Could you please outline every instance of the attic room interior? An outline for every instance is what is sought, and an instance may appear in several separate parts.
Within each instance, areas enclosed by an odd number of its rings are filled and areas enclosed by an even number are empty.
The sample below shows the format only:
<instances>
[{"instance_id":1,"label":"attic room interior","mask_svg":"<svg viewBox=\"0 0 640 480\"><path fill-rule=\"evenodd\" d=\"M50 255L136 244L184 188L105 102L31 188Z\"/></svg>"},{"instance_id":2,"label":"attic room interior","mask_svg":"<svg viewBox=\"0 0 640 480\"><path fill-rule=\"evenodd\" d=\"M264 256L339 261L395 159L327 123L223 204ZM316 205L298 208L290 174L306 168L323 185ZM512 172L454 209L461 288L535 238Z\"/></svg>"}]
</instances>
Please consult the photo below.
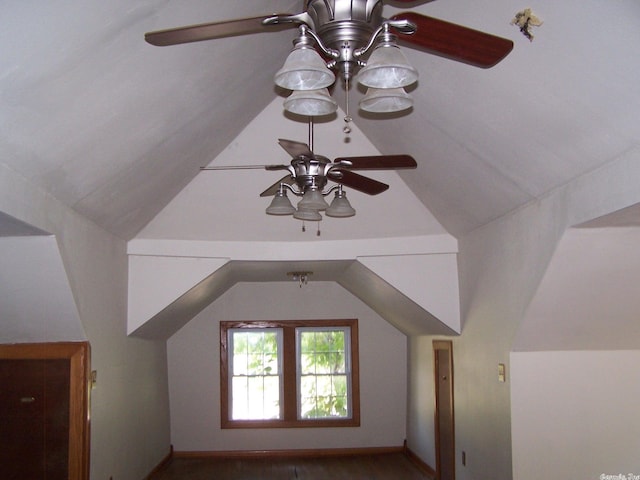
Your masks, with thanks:
<instances>
[{"instance_id":1,"label":"attic room interior","mask_svg":"<svg viewBox=\"0 0 640 480\"><path fill-rule=\"evenodd\" d=\"M38 395L21 390L11 360L64 360L70 394L65 479L143 480L173 457L290 452L404 451L435 479L628 478L640 474L640 420L637 414L640 370L640 252L640 87L640 4L633 0L610 2L519 2L288 0L146 0L142 2L52 0L45 2L7 2L0 18L0 152L0 390L6 391L5 418L39 405ZM358 425L343 426L226 428L221 413L229 407L222 365L227 353L223 325L340 322L357 319L357 346L350 350L358 367ZM329 89L336 112L312 117L285 110L289 91L273 83L292 49L319 41L300 24L305 6L342 7L349 2L390 21L405 12L452 23L451 32L483 31L508 43L510 49L494 66L477 68L460 53L427 52L410 42L438 33L402 33L399 22L381 30L379 42L396 41L419 78L397 97L412 106L396 112L365 112L368 95L362 84L345 85L339 78ZM274 198L287 192L289 201L304 193L293 163L307 155L330 161L313 181L327 181L326 202L345 194L356 215L308 217L266 214ZM209 40L162 46L145 41L145 33L210 22L269 17L280 11L273 24ZM449 437L443 434L438 348L446 344L451 352ZM8 468L16 444L4 432L0 468ZM529 9L531 25L518 25L518 14ZM384 168L367 167L362 159L379 159ZM481 41L448 37L454 45Z\"/></svg>"}]
</instances>

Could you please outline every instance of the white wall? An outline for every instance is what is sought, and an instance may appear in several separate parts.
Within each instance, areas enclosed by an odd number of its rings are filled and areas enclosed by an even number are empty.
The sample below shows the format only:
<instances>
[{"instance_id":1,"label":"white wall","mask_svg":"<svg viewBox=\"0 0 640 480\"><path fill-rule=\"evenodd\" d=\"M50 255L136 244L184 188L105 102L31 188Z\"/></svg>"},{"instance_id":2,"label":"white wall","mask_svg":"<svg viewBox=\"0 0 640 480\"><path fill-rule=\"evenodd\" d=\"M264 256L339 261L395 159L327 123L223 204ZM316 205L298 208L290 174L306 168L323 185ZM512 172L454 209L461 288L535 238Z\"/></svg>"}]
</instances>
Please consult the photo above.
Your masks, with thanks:
<instances>
[{"instance_id":1,"label":"white wall","mask_svg":"<svg viewBox=\"0 0 640 480\"><path fill-rule=\"evenodd\" d=\"M141 480L169 451L169 427L165 345L161 342L142 341L126 337L127 287L126 243L98 228L28 183L22 178L0 164L0 210L18 219L55 235L82 326L91 345L92 368L98 372L98 383L91 393L91 478L99 480L111 477L117 480ZM32 294L46 297L49 292L41 289ZM55 322L56 311L51 311L51 321ZM20 341L18 333L14 341Z\"/></svg>"},{"instance_id":2,"label":"white wall","mask_svg":"<svg viewBox=\"0 0 640 480\"><path fill-rule=\"evenodd\" d=\"M640 299L637 288L640 281L640 227L624 227L596 228L573 228L566 231L557 247L549 266L523 319L513 345L514 351L593 350L630 350L640 348L640 326L638 322ZM635 221L640 225L640 217Z\"/></svg>"},{"instance_id":3,"label":"white wall","mask_svg":"<svg viewBox=\"0 0 640 480\"><path fill-rule=\"evenodd\" d=\"M296 282L238 283L168 340L169 380L171 411L171 440L176 451L214 451L378 447L401 446L405 438L407 380L406 375L406 337L359 300L334 282L311 282L301 289ZM221 430L219 400L219 320L253 320L320 319L324 318L357 318L359 322L359 347L361 410L361 426L357 428L321 429L277 429Z\"/></svg>"},{"instance_id":4,"label":"white wall","mask_svg":"<svg viewBox=\"0 0 640 480\"><path fill-rule=\"evenodd\" d=\"M461 241L460 265L463 320L463 334L453 343L454 363L454 390L456 433L456 467L458 480L487 478L507 480L511 478L512 468L511 463L510 384L498 382L498 364L504 363L509 373L509 354L518 323L542 276L559 236L564 229L563 218L557 218L553 202L540 202L510 217L506 217L472 233ZM462 451L466 452L466 467L461 463Z\"/></svg>"},{"instance_id":5,"label":"white wall","mask_svg":"<svg viewBox=\"0 0 640 480\"><path fill-rule=\"evenodd\" d=\"M461 480L508 480L513 478L512 460L510 379L503 383L498 382L498 363L506 363L508 377L526 375L511 370L510 352L521 322L563 233L569 227L631 205L640 201L640 148L626 153L617 160L566 185L544 198L478 229L459 239L459 262L462 322L462 336L453 339L456 454L456 479ZM410 406L408 422L411 426L408 445L426 461L434 457L433 432L433 421L427 413ZM415 383L421 369L433 367L423 363L431 354L431 342L429 338L410 341L410 405L417 404L412 395L430 396L429 389ZM577 445L567 449L567 455L573 458L582 458L581 448ZM461 464L461 453L466 452L466 467ZM414 432L430 432L421 438Z\"/></svg>"},{"instance_id":6,"label":"white wall","mask_svg":"<svg viewBox=\"0 0 640 480\"><path fill-rule=\"evenodd\" d=\"M407 427L407 444L413 453L432 468L436 468L435 446L434 442L435 422L434 414L435 408L434 363L433 352L433 337L427 336L416 336L408 338L408 404Z\"/></svg>"},{"instance_id":7,"label":"white wall","mask_svg":"<svg viewBox=\"0 0 640 480\"><path fill-rule=\"evenodd\" d=\"M48 235L32 235L30 236L0 236L0 317L2 321L0 332L0 343L31 343L65 341L86 341L86 336L71 291L55 237ZM46 296L37 292L47 292Z\"/></svg>"},{"instance_id":8,"label":"white wall","mask_svg":"<svg viewBox=\"0 0 640 480\"><path fill-rule=\"evenodd\" d=\"M640 325L638 321L640 265L638 247L640 227L617 228L583 228L567 230L554 253L552 260L523 320L514 342L515 353L511 353L513 462L514 479L522 480L540 478L600 478L601 474L610 475L633 473L639 476L640 422L637 412L640 371Z\"/></svg>"},{"instance_id":9,"label":"white wall","mask_svg":"<svg viewBox=\"0 0 640 480\"><path fill-rule=\"evenodd\" d=\"M640 418L638 414L638 400L640 396L640 350L627 351L568 351L546 352L515 352L511 354L513 447L514 478L518 480L559 479L599 479L603 475L620 475L625 479L629 473L640 475Z\"/></svg>"},{"instance_id":10,"label":"white wall","mask_svg":"<svg viewBox=\"0 0 640 480\"><path fill-rule=\"evenodd\" d=\"M453 338L453 351L456 457L456 479L511 479L510 399L509 384L498 382L498 363L505 363L508 369L511 342L517 327L517 320L521 316L541 277L562 227L549 221L553 216L553 205L537 205L514 216L501 219L460 239L459 262L462 318L463 324L461 336ZM433 336L410 340L410 396L408 446L433 468L436 468L433 417L434 400L433 383L425 384L433 375L432 344ZM462 450L466 453L466 467L461 464Z\"/></svg>"}]
</instances>

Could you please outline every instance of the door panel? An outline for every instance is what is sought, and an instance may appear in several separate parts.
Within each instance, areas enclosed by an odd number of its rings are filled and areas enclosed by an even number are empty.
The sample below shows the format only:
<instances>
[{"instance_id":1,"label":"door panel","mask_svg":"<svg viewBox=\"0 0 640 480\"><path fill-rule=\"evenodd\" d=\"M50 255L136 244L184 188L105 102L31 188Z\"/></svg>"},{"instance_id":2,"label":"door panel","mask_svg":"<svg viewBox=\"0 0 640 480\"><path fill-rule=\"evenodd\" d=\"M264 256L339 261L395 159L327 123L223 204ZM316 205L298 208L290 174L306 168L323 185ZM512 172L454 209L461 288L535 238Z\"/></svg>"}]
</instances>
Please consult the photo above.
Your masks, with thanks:
<instances>
[{"instance_id":1,"label":"door panel","mask_svg":"<svg viewBox=\"0 0 640 480\"><path fill-rule=\"evenodd\" d=\"M30 479L64 480L68 478L69 413L69 389L70 383L69 360L64 359L46 360L26 360L6 359L0 361L0 415L0 478L25 480Z\"/></svg>"},{"instance_id":2,"label":"door panel","mask_svg":"<svg viewBox=\"0 0 640 480\"><path fill-rule=\"evenodd\" d=\"M436 467L439 480L455 480L455 441L453 391L453 366L452 343L448 341L433 341L434 355L434 368L436 399Z\"/></svg>"}]
</instances>

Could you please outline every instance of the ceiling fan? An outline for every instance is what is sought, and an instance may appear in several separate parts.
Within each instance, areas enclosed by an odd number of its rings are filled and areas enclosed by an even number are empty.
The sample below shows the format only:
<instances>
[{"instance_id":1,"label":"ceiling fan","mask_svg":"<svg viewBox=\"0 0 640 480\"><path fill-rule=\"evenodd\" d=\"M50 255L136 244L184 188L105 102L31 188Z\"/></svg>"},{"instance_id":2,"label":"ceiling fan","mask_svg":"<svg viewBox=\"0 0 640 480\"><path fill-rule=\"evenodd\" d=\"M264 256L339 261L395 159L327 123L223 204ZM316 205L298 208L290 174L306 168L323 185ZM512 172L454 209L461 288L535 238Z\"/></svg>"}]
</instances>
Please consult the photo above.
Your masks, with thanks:
<instances>
[{"instance_id":1,"label":"ceiling fan","mask_svg":"<svg viewBox=\"0 0 640 480\"><path fill-rule=\"evenodd\" d=\"M266 214L285 215L293 214L294 218L311 221L320 221L322 217L319 212L324 211L330 217L351 217L356 213L348 201L342 187L346 186L370 195L377 195L387 190L389 185L353 172L352 170L378 170L416 168L417 164L414 158L409 155L390 155L347 157L336 158L333 162L328 158L314 153L306 143L283 139L279 139L280 146L292 156L291 164L273 165L221 166L201 167L201 170L218 170L263 168L269 171L286 170L288 174L261 193L260 197L275 196L271 204L266 210ZM302 197L296 209L287 198L287 191ZM330 206L323 197L335 191L335 197ZM329 181L338 184L327 188Z\"/></svg>"},{"instance_id":2,"label":"ceiling fan","mask_svg":"<svg viewBox=\"0 0 640 480\"><path fill-rule=\"evenodd\" d=\"M356 80L370 89L359 105L364 110L376 113L405 110L413 104L404 88L417 80L418 73L407 61L397 45L398 40L409 47L481 68L490 68L500 61L513 49L513 41L414 12L403 12L386 19L381 15L385 3L406 4L427 3L413 0L305 0L303 12L295 14L285 13L194 25L145 33L145 40L152 45L165 46L261 32L275 31L297 26L300 35L294 40L294 47L283 68L274 76L278 86L294 91L285 103L285 108L294 113L307 116L325 115L336 111L337 105L325 90L335 82L334 70L344 82L348 93L350 80L357 75Z\"/></svg>"}]
</instances>

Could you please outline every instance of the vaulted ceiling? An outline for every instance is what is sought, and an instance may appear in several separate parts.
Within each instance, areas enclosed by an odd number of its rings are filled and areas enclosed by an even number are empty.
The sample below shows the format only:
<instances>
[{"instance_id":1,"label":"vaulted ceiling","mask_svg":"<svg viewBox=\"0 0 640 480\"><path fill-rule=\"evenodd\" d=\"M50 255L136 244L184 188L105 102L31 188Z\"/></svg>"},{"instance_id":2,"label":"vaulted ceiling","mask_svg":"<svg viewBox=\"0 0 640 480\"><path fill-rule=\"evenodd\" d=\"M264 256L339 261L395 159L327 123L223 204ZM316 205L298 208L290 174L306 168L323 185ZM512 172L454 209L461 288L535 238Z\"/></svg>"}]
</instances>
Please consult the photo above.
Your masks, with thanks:
<instances>
[{"instance_id":1,"label":"vaulted ceiling","mask_svg":"<svg viewBox=\"0 0 640 480\"><path fill-rule=\"evenodd\" d=\"M281 12L300 12L302 0L203 0L87 1L51 0L44 2L4 1L0 23L0 163L119 237L133 239L199 172L199 167L214 161L258 114L283 93L275 88L272 79L290 49L295 30L266 33L160 48L144 43L143 34L151 30ZM410 113L377 120L353 113L355 125L381 154L408 153L418 160L418 169L398 174L416 198L431 211L448 232L458 237L616 158L640 144L638 108L640 104L640 4L635 0L610 2L540 0L529 5L509 0L486 2L439 0L402 4L408 9L511 39L515 45L509 57L487 71L406 48L405 54L420 73L419 83L411 93L415 103ZM509 21L527 6L544 21L531 42ZM281 163L284 157L263 159L260 144L255 144L257 163ZM285 125L297 122L282 116L283 137L290 138ZM385 17L399 11L391 3L385 7ZM338 89L336 96L344 110L344 95ZM342 119L334 119L339 132Z\"/></svg>"}]
</instances>

